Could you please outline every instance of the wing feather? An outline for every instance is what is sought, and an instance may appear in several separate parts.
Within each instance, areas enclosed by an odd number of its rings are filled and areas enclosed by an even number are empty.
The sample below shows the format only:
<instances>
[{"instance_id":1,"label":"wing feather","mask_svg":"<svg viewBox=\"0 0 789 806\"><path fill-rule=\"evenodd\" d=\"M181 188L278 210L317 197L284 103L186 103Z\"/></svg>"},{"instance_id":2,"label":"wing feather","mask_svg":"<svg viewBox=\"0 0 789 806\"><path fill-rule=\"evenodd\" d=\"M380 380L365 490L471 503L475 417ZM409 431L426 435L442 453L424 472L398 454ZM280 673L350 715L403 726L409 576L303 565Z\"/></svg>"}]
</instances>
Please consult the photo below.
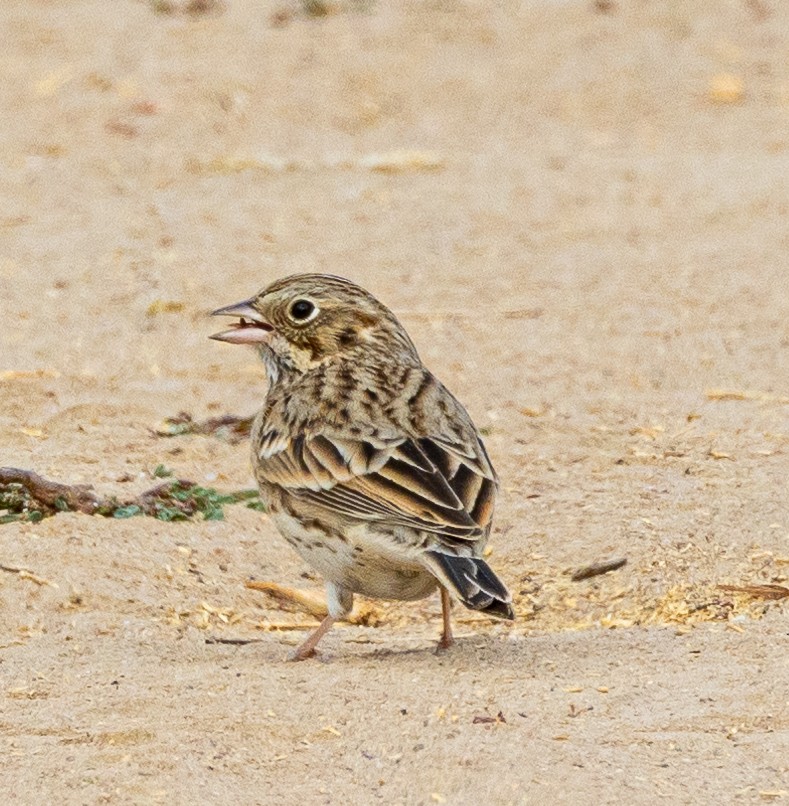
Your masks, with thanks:
<instances>
[{"instance_id":1,"label":"wing feather","mask_svg":"<svg viewBox=\"0 0 789 806\"><path fill-rule=\"evenodd\" d=\"M346 516L367 520L382 520L442 535L447 539L476 540L484 533L491 521L496 490L495 476L482 446L478 452L464 445L456 445L445 439L423 438L417 440L404 437L375 444L370 440L320 434L309 438L301 436L287 443L262 437L256 472L262 481L281 486L293 495Z\"/></svg>"}]
</instances>

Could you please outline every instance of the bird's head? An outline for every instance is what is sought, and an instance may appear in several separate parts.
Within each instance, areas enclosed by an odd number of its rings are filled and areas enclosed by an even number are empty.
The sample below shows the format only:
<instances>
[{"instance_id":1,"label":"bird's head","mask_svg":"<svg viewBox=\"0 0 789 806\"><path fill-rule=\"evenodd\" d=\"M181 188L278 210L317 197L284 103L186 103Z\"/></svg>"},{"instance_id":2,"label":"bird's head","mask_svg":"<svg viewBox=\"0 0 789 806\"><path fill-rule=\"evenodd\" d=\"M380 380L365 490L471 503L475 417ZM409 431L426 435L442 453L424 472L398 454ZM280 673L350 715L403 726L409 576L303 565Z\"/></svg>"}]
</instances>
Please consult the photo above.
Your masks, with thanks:
<instances>
[{"instance_id":1,"label":"bird's head","mask_svg":"<svg viewBox=\"0 0 789 806\"><path fill-rule=\"evenodd\" d=\"M246 344L258 347L266 363L304 372L329 361L363 359L365 355L381 354L410 363L417 358L414 346L407 334L390 310L361 287L343 278L325 274L302 274L286 277L276 281L248 300L218 309L212 315L237 317L240 321L227 330L211 335L212 339L235 344Z\"/></svg>"}]
</instances>

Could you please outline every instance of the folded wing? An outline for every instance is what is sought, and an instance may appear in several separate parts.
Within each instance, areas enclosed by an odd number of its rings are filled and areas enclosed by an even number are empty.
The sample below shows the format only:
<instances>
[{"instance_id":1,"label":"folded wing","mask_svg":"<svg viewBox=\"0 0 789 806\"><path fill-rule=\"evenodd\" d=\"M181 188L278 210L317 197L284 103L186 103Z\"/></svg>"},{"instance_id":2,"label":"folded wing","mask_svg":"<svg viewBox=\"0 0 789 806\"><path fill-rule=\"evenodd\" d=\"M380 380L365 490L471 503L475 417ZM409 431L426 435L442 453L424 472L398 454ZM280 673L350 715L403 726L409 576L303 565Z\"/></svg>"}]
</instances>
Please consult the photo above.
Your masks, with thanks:
<instances>
[{"instance_id":1,"label":"folded wing","mask_svg":"<svg viewBox=\"0 0 789 806\"><path fill-rule=\"evenodd\" d=\"M495 476L481 444L464 445L439 437L376 439L354 439L324 434L284 441L262 434L260 441L260 459L257 470L260 480L279 485L293 495L346 516L369 521L381 520L441 535L450 540L475 540L485 533L491 521L496 490Z\"/></svg>"}]
</instances>

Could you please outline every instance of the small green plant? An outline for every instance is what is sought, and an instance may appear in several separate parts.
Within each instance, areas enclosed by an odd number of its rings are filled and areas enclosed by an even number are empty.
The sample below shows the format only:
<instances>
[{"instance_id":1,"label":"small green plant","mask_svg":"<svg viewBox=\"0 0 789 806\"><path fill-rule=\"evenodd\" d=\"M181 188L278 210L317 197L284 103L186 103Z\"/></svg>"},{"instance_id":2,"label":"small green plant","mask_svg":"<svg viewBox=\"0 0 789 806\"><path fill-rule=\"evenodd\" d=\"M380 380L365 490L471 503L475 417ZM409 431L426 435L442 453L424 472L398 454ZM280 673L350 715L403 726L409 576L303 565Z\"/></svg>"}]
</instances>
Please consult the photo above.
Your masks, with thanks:
<instances>
[{"instance_id":1,"label":"small green plant","mask_svg":"<svg viewBox=\"0 0 789 806\"><path fill-rule=\"evenodd\" d=\"M160 464L153 471L154 477L171 479L130 500L120 501L115 497L102 497L95 494L90 486L82 485L70 486L47 480L30 471L13 468L0 468L0 524L19 521L36 522L60 512L78 511L93 515L122 519L143 515L166 521L187 521L199 516L206 520L219 520L224 519L224 506L244 502L247 507L264 512L265 508L256 490L248 489L225 493L172 477L172 471Z\"/></svg>"},{"instance_id":2,"label":"small green plant","mask_svg":"<svg viewBox=\"0 0 789 806\"><path fill-rule=\"evenodd\" d=\"M20 484L9 484L0 486L0 524L9 523L19 521L38 522L45 517L45 512L40 509L27 490Z\"/></svg>"},{"instance_id":3,"label":"small green plant","mask_svg":"<svg viewBox=\"0 0 789 806\"><path fill-rule=\"evenodd\" d=\"M228 493L222 493L213 488L204 487L176 480L170 486L161 488L150 495L144 513L164 521L181 521L190 519L199 515L205 520L222 520L224 516L224 506L244 501L250 502L254 499L261 503L256 490L245 490Z\"/></svg>"},{"instance_id":4,"label":"small green plant","mask_svg":"<svg viewBox=\"0 0 789 806\"><path fill-rule=\"evenodd\" d=\"M117 506L111 513L107 513L113 517L119 519L123 519L135 516L136 515L142 514L142 508L137 505L131 505L127 506Z\"/></svg>"}]
</instances>

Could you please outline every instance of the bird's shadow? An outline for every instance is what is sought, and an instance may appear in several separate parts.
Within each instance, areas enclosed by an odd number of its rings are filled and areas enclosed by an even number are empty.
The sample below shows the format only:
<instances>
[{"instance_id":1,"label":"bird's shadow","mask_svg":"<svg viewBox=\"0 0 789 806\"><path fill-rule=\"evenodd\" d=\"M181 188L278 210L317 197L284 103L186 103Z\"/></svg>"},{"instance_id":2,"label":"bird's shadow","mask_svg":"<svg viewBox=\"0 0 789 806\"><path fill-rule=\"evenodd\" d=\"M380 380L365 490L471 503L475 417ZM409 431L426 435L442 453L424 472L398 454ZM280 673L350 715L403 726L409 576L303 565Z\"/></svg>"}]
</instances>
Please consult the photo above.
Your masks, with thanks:
<instances>
[{"instance_id":1,"label":"bird's shadow","mask_svg":"<svg viewBox=\"0 0 789 806\"><path fill-rule=\"evenodd\" d=\"M456 639L451 647L444 649L437 648L437 642L426 638L411 646L405 646L395 638L389 643L377 643L372 646L354 641L349 641L325 646L315 657L308 659L303 663L317 662L337 666L388 663L418 659L425 663L449 664L502 665L522 663L524 655L529 653L529 640L526 636L515 639L508 637L478 635Z\"/></svg>"}]
</instances>

